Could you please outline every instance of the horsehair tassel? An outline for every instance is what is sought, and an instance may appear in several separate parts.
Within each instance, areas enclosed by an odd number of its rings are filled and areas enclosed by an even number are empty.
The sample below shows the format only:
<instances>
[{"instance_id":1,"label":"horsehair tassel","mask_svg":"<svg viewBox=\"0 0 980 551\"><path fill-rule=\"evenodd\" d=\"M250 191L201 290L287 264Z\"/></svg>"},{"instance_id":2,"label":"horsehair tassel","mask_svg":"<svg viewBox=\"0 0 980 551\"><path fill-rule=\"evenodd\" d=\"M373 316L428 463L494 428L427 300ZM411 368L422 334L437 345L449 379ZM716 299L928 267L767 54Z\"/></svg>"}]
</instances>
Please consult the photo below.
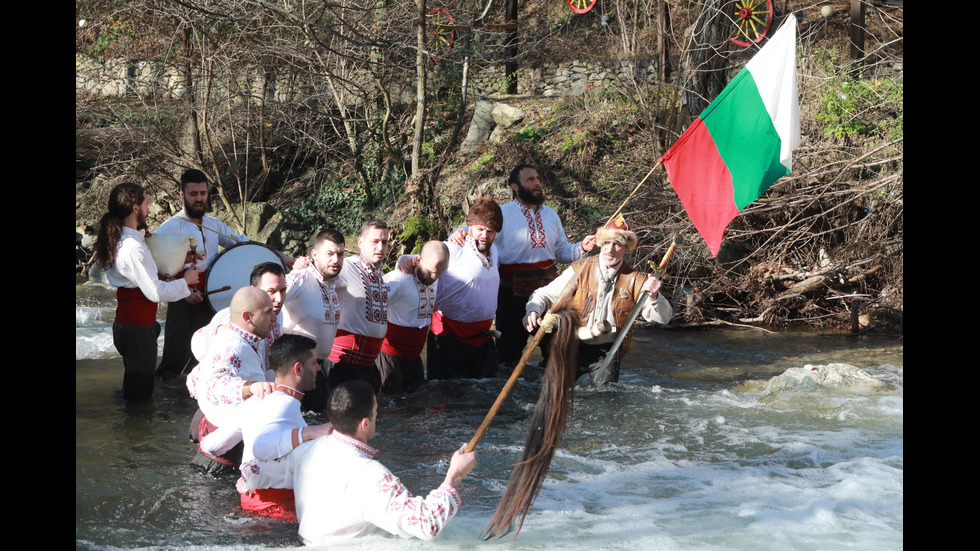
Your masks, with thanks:
<instances>
[{"instance_id":1,"label":"horsehair tassel","mask_svg":"<svg viewBox=\"0 0 980 551\"><path fill-rule=\"evenodd\" d=\"M515 384L527 362L545 335L544 331L539 324L538 328L524 350L521 357L494 403L491 407L480 426L466 447L464 452L469 453L473 451L487 429L509 392ZM586 264L582 262L574 271L571 278L565 285L560 296L551 309L556 312L567 307L577 286L576 282L581 271Z\"/></svg>"},{"instance_id":2,"label":"horsehair tassel","mask_svg":"<svg viewBox=\"0 0 980 551\"><path fill-rule=\"evenodd\" d=\"M581 318L574 309L565 307L554 311L554 315L561 319L552 338L549 355L544 374L540 395L528 424L528 430L523 450L515 465L494 515L482 534L483 539L499 538L516 529L514 540L520 531L524 521L542 486L572 409L577 368L578 347L575 334Z\"/></svg>"}]
</instances>

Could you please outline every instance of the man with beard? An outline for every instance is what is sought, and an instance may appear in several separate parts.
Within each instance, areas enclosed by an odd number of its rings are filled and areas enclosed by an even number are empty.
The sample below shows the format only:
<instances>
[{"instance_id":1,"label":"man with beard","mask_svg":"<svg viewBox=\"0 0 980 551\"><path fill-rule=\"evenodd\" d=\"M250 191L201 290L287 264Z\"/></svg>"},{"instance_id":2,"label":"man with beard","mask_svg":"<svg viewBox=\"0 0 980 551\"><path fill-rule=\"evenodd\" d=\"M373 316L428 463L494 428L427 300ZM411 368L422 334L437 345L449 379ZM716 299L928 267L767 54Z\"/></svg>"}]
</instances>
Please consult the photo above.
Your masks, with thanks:
<instances>
[{"instance_id":1,"label":"man with beard","mask_svg":"<svg viewBox=\"0 0 980 551\"><path fill-rule=\"evenodd\" d=\"M485 378L495 376L497 367L496 345L489 334L497 304L497 289L499 285L498 255L494 240L503 223L501 209L490 195L483 195L470 209L467 219L469 230L462 246L449 242L449 267L441 277L428 342L427 368L429 380L460 378Z\"/></svg>"},{"instance_id":2,"label":"man with beard","mask_svg":"<svg viewBox=\"0 0 980 551\"><path fill-rule=\"evenodd\" d=\"M386 223L380 220L372 220L363 224L357 241L359 252L345 260L335 284L340 302L341 316L327 364L328 385L332 388L347 380L358 379L367 380L380 394L381 378L375 363L387 330L388 316L388 290L384 280L384 274L380 268L390 248L390 231Z\"/></svg>"},{"instance_id":3,"label":"man with beard","mask_svg":"<svg viewBox=\"0 0 980 551\"><path fill-rule=\"evenodd\" d=\"M159 280L157 267L144 238L148 213L148 197L142 187L134 183L121 183L111 191L108 202L108 211L101 218L93 258L104 270L108 282L117 288L117 307L113 324L113 344L122 357L124 365L123 398L127 400L145 400L153 393L157 344L160 328L156 316L159 302L179 300L190 295L190 288L198 282L202 274L202 270L186 270L181 278L166 282Z\"/></svg>"},{"instance_id":4,"label":"man with beard","mask_svg":"<svg viewBox=\"0 0 980 551\"><path fill-rule=\"evenodd\" d=\"M604 371L600 368L642 291L649 293L649 298L639 314L648 322L667 323L672 315L672 309L667 299L660 293L661 279L637 271L623 260L625 253L636 248L637 238L621 217L599 229L595 239L600 248L600 254L574 263L552 282L534 292L527 302L526 313L523 322L529 332L535 330L547 310L557 301L568 282L578 274L571 307L581 314L582 328L593 328L605 321L613 330L579 340L578 375L589 374L591 386L596 387L618 381L621 360L629 351L632 333L628 334L617 351L615 358Z\"/></svg>"},{"instance_id":5,"label":"man with beard","mask_svg":"<svg viewBox=\"0 0 980 551\"><path fill-rule=\"evenodd\" d=\"M496 315L496 328L501 334L497 341L500 360L512 367L518 362L526 345L529 334L522 323L528 298L535 289L552 281L557 275L556 262L569 263L581 259L595 248L596 240L594 235L587 236L580 243L569 243L561 221L554 210L543 204L545 199L540 178L534 166L520 164L511 171L508 180L514 199L501 207L503 215L503 228L496 241L500 256L500 282ZM547 350L547 340L543 340L541 346L542 354Z\"/></svg>"},{"instance_id":6,"label":"man with beard","mask_svg":"<svg viewBox=\"0 0 980 551\"><path fill-rule=\"evenodd\" d=\"M228 247L250 239L246 236L234 233L225 224L206 214L209 192L209 181L202 171L190 168L182 174L180 180L180 196L183 202L183 209L160 226L156 233L179 235L187 234L196 236L204 252L203 260L196 264L196 269L205 270L219 253L219 247ZM185 299L168 302L162 358L156 372L158 376L171 377L183 373L192 362L191 340L193 333L211 320L213 312L205 301L199 285Z\"/></svg>"},{"instance_id":7,"label":"man with beard","mask_svg":"<svg viewBox=\"0 0 980 551\"><path fill-rule=\"evenodd\" d=\"M449 260L449 250L445 243L435 240L424 244L419 255L418 264L410 274L396 269L385 275L384 280L389 287L388 320L387 330L376 364L381 376L383 393L402 392L412 392L425 383L425 375L421 352L425 344L437 296L437 281L448 268Z\"/></svg>"},{"instance_id":8,"label":"man with beard","mask_svg":"<svg viewBox=\"0 0 980 551\"><path fill-rule=\"evenodd\" d=\"M316 355L316 341L301 335L284 335L275 342L270 350L270 362L275 373L275 391L246 409L242 429L244 446L240 478L236 486L241 495L241 505L244 510L270 517L296 521L293 485L294 450L306 443L331 433L333 428L329 423L309 426L301 413L301 401L306 391L314 390L316 375L320 370Z\"/></svg>"},{"instance_id":9,"label":"man with beard","mask_svg":"<svg viewBox=\"0 0 980 551\"><path fill-rule=\"evenodd\" d=\"M589 235L578 243L569 243L560 219L554 210L544 204L545 198L540 177L534 166L520 163L509 173L508 182L512 192L513 200L501 206L503 226L495 241L499 254L500 283L498 291L495 327L500 333L497 343L499 361L512 369L521 357L529 335L522 322L528 297L536 289L552 281L557 275L556 262L569 263L582 258L595 248L595 235ZM546 335L540 345L542 354L546 354L550 336Z\"/></svg>"},{"instance_id":10,"label":"man with beard","mask_svg":"<svg viewBox=\"0 0 980 551\"><path fill-rule=\"evenodd\" d=\"M287 289L282 308L284 333L304 335L315 340L317 344L317 358L322 366L331 350L341 316L340 304L334 281L344 265L345 240L341 233L333 229L324 229L316 235L311 246L309 259L299 258L294 268L286 277ZM305 394L302 404L304 409L320 412L325 408L328 390L326 374L322 370L317 374L316 388Z\"/></svg>"}]
</instances>

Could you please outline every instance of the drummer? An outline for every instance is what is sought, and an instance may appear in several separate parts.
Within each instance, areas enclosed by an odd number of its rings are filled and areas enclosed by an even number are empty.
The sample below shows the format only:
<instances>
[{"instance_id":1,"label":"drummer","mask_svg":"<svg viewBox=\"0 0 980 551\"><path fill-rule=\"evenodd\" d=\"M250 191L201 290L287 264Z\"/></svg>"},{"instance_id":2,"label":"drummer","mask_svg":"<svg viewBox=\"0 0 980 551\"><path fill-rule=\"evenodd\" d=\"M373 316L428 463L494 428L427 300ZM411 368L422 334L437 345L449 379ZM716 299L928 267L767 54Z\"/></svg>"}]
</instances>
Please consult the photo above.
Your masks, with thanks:
<instances>
[{"instance_id":1,"label":"drummer","mask_svg":"<svg viewBox=\"0 0 980 551\"><path fill-rule=\"evenodd\" d=\"M160 226L156 233L163 234L194 235L203 246L204 260L197 263L196 269L206 270L219 253L219 247L226 248L249 240L248 236L232 232L227 225L213 217L206 215L210 184L205 174L198 169L189 169L180 176L180 196L183 201L183 209ZM168 303L162 358L156 370L156 376L171 377L186 372L194 360L191 348L191 338L194 332L205 325L211 320L213 313L202 292L202 280L188 298ZM292 259L278 252L288 267L292 263Z\"/></svg>"}]
</instances>

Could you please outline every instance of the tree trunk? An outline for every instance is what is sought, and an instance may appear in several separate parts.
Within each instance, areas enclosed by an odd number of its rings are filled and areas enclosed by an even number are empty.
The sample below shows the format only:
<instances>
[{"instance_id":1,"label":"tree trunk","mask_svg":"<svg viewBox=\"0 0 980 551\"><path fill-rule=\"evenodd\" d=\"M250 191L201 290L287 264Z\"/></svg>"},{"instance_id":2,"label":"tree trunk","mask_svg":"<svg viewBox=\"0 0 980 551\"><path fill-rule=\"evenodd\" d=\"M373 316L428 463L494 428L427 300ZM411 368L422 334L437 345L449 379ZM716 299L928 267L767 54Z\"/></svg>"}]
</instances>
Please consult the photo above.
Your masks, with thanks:
<instances>
[{"instance_id":1,"label":"tree trunk","mask_svg":"<svg viewBox=\"0 0 980 551\"><path fill-rule=\"evenodd\" d=\"M427 55L425 50L426 42L426 0L416 0L418 21L416 69L417 78L416 91L416 108L412 146L411 169L410 178L417 179L419 175L421 153L425 128L427 75L426 70Z\"/></svg>"}]
</instances>

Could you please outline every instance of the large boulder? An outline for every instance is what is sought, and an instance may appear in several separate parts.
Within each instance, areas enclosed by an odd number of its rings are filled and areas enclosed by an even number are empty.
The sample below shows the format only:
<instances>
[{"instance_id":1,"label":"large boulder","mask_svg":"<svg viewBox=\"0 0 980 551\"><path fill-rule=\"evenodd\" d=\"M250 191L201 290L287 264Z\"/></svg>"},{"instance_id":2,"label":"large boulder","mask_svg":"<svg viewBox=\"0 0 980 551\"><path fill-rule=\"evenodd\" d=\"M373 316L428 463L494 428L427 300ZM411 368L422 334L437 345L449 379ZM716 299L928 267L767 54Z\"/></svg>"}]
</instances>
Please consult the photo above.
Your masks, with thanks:
<instances>
[{"instance_id":1,"label":"large boulder","mask_svg":"<svg viewBox=\"0 0 980 551\"><path fill-rule=\"evenodd\" d=\"M240 204L234 205L235 213L241 223L246 226L246 231L241 233L248 235L251 240L261 242L278 251L283 249L283 238L282 233L283 219L282 214L268 203L261 202L259 203L247 203L244 214ZM227 225L236 232L237 224L232 221L232 217L228 211L225 210L210 214Z\"/></svg>"},{"instance_id":2,"label":"large boulder","mask_svg":"<svg viewBox=\"0 0 980 551\"><path fill-rule=\"evenodd\" d=\"M886 390L890 388L890 384L872 377L857 367L839 362L826 365L806 365L801 368L789 368L784 373L770 379L766 387L771 393L776 393L786 390L808 390L824 388L853 393L865 393L880 390Z\"/></svg>"}]
</instances>

